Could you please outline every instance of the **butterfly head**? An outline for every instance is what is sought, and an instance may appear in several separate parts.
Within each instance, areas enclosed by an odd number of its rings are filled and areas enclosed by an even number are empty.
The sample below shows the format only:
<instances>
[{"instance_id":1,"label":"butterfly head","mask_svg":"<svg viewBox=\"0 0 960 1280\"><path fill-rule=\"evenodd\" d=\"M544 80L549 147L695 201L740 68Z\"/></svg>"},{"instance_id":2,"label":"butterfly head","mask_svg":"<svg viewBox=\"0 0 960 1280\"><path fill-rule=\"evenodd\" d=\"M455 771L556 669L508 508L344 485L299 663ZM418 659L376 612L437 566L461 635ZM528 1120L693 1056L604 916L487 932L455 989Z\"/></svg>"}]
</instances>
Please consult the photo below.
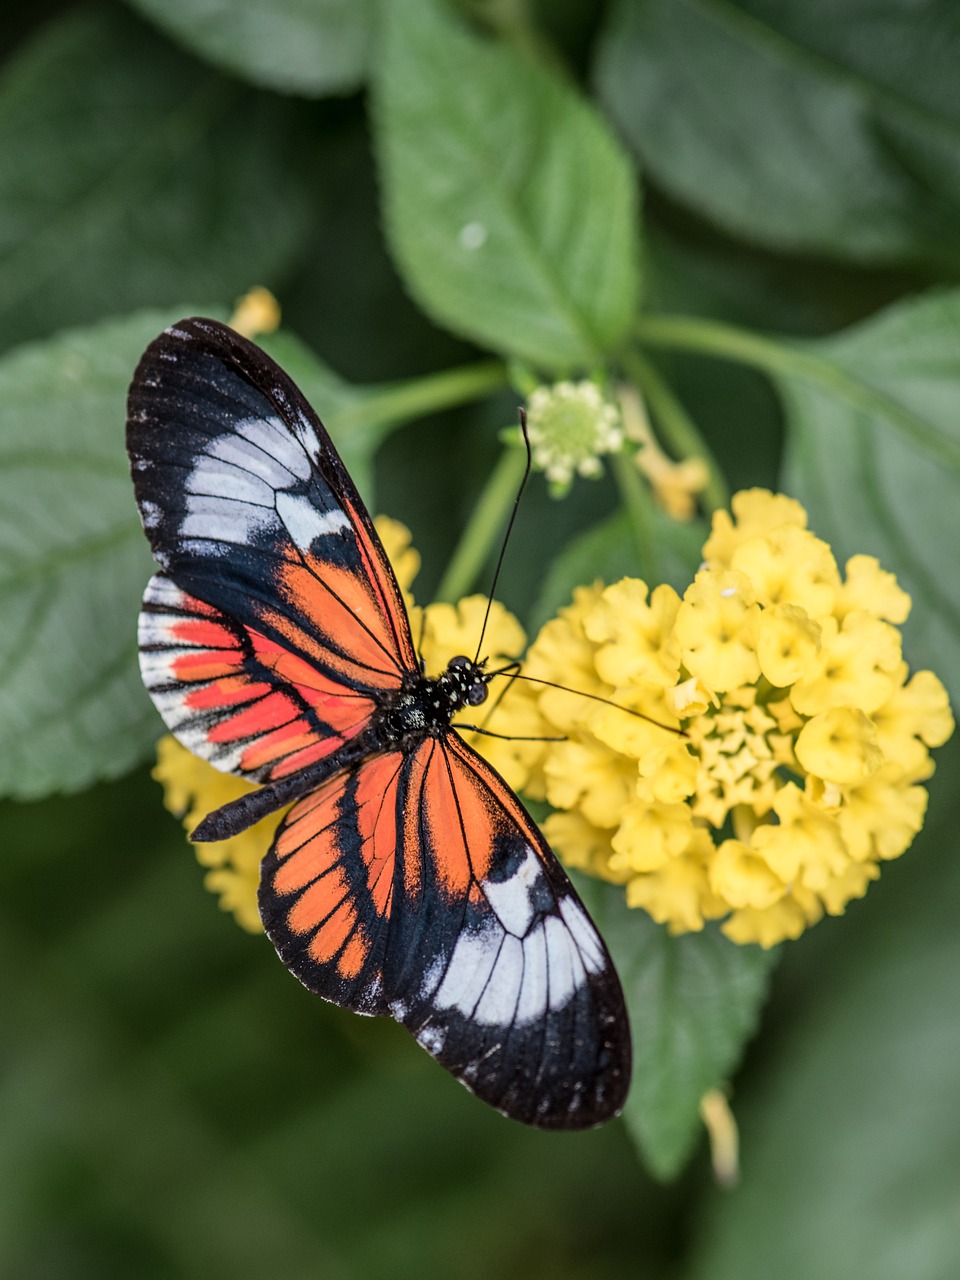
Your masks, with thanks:
<instances>
[{"instance_id":1,"label":"butterfly head","mask_svg":"<svg viewBox=\"0 0 960 1280\"><path fill-rule=\"evenodd\" d=\"M490 677L484 670L486 659L478 663L463 655L452 657L446 671L440 678L442 684L458 708L465 705L476 706L486 701L488 694L488 684Z\"/></svg>"}]
</instances>

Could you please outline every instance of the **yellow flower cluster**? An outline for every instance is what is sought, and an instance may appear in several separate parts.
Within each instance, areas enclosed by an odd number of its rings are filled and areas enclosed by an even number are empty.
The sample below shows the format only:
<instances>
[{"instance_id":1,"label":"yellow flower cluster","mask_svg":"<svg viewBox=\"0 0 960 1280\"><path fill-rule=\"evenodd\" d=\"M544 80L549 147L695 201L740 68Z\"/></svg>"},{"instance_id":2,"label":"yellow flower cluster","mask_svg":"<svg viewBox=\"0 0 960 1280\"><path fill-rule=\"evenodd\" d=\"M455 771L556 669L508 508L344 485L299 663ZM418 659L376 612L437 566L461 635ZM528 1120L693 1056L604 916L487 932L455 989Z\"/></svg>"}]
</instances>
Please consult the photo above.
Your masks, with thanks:
<instances>
[{"instance_id":1,"label":"yellow flower cluster","mask_svg":"<svg viewBox=\"0 0 960 1280\"><path fill-rule=\"evenodd\" d=\"M896 625L906 620L911 600L871 556L855 556L842 577L828 545L810 533L800 504L756 489L734 497L733 512L716 514L701 570L681 599L668 585L649 590L639 579L578 589L571 604L544 627L524 662L523 674L547 685L519 681L492 691L491 702L469 713L478 724L511 739L465 734L514 788L552 805L544 832L565 863L626 886L627 900L676 932L700 930L707 919L720 919L729 938L770 947L863 895L884 860L900 856L922 825L928 795L921 784L934 772L928 749L944 743L955 727L944 688L928 670L909 675ZM418 608L409 593L420 564L405 527L381 516L376 523L410 609L412 629L429 673L441 672L454 654L474 654L487 602L483 596ZM274 815L231 840L196 847L209 887L247 930L260 928L255 902L259 865L282 815ZM249 789L166 738L159 745L155 775L164 785L167 808L182 814L188 831L209 811ZM522 654L526 638L516 618L494 601L483 646L492 668Z\"/></svg>"},{"instance_id":2,"label":"yellow flower cluster","mask_svg":"<svg viewBox=\"0 0 960 1280\"><path fill-rule=\"evenodd\" d=\"M474 655L488 604L485 596L463 598L458 604L432 604L421 610L414 603L409 590L420 566L420 556L412 546L409 531L397 521L381 516L374 522L402 589L410 614L412 630L429 674L439 674L456 654ZM240 925L250 932L262 931L256 900L260 863L269 848L285 810L268 816L256 825L225 841L194 845L197 859L207 869L205 888L218 895L222 910L231 911ZM165 806L180 817L188 834L207 813L254 788L239 777L222 773L190 752L170 734L159 741L153 777L163 785ZM520 656L527 640L515 617L494 600L487 624L484 646L493 667ZM476 734L465 733L504 775L518 782L527 776L526 763L538 752L537 744L511 742ZM525 718L520 706L513 712L508 732L519 733ZM492 711L489 728L498 729L499 706ZM530 708L526 719L539 724L535 708ZM483 706L475 711L482 717L488 714Z\"/></svg>"},{"instance_id":3,"label":"yellow flower cluster","mask_svg":"<svg viewBox=\"0 0 960 1280\"><path fill-rule=\"evenodd\" d=\"M734 516L716 514L700 571L681 599L668 585L650 591L639 579L579 589L571 605L543 628L524 665L524 674L607 699L616 706L529 684L505 699L499 731L563 736L527 753L511 781L553 806L544 831L565 862L626 886L627 899L676 932L699 930L707 919L723 919L723 931L736 942L773 946L863 895L884 860L900 856L922 825L928 797L921 783L934 772L928 749L944 743L955 727L943 686L929 670L909 676L897 625L906 619L911 600L873 557L854 556L842 577L829 546L806 528L806 511L790 498L753 489L733 498Z\"/></svg>"}]
</instances>

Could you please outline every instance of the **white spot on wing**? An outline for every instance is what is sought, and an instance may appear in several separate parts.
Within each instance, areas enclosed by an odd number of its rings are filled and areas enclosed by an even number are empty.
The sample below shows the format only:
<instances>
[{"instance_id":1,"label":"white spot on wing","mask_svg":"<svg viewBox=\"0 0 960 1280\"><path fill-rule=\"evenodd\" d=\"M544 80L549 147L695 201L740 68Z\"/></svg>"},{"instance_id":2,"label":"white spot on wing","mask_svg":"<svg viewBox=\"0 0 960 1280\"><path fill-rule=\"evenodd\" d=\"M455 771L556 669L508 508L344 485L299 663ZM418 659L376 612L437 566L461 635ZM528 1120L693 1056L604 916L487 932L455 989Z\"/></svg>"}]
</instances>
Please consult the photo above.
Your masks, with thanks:
<instances>
[{"instance_id":1,"label":"white spot on wing","mask_svg":"<svg viewBox=\"0 0 960 1280\"><path fill-rule=\"evenodd\" d=\"M184 596L176 585L167 577L160 575L155 575L148 583L144 596L144 602L168 607L181 608Z\"/></svg>"},{"instance_id":2,"label":"white spot on wing","mask_svg":"<svg viewBox=\"0 0 960 1280\"><path fill-rule=\"evenodd\" d=\"M552 1009L562 1008L573 996L585 977L585 970L575 943L563 921L555 917L548 917L544 923L547 944L548 992L548 1002Z\"/></svg>"},{"instance_id":3,"label":"white spot on wing","mask_svg":"<svg viewBox=\"0 0 960 1280\"><path fill-rule=\"evenodd\" d=\"M276 495L276 508L280 518L298 547L306 552L316 538L350 528L350 521L345 512L338 510L323 512L318 510L305 495L293 495L281 492Z\"/></svg>"},{"instance_id":4,"label":"white spot on wing","mask_svg":"<svg viewBox=\"0 0 960 1280\"><path fill-rule=\"evenodd\" d=\"M205 497L188 497L188 512L182 521L179 530L180 537L186 542L193 538L242 545L248 543L275 518L273 511L226 499L216 499Z\"/></svg>"},{"instance_id":5,"label":"white spot on wing","mask_svg":"<svg viewBox=\"0 0 960 1280\"><path fill-rule=\"evenodd\" d=\"M312 426L306 419L299 415L291 428L302 446L311 457L315 457L319 452L319 442Z\"/></svg>"},{"instance_id":6,"label":"white spot on wing","mask_svg":"<svg viewBox=\"0 0 960 1280\"><path fill-rule=\"evenodd\" d=\"M455 1009L466 1017L472 1015L496 961L503 936L499 929L489 927L480 932L464 932L460 934L448 961L446 973L435 997L436 1005L442 1009Z\"/></svg>"},{"instance_id":7,"label":"white spot on wing","mask_svg":"<svg viewBox=\"0 0 960 1280\"><path fill-rule=\"evenodd\" d=\"M233 427L236 434L245 439L268 455L276 463L301 480L307 480L311 474L311 463L303 444L300 439L293 435L281 419L275 417L267 419L253 418L239 422Z\"/></svg>"},{"instance_id":8,"label":"white spot on wing","mask_svg":"<svg viewBox=\"0 0 960 1280\"><path fill-rule=\"evenodd\" d=\"M544 926L542 922L523 942L524 968L520 998L515 1015L517 1023L530 1023L542 1017L547 1007L548 986L547 981L547 947Z\"/></svg>"},{"instance_id":9,"label":"white spot on wing","mask_svg":"<svg viewBox=\"0 0 960 1280\"><path fill-rule=\"evenodd\" d=\"M172 665L177 656L176 652L164 651L152 652L141 649L139 657L139 662L142 680L146 688L152 692L156 688L173 682L174 678ZM140 645L158 642L151 637L145 638L141 629L140 638Z\"/></svg>"},{"instance_id":10,"label":"white spot on wing","mask_svg":"<svg viewBox=\"0 0 960 1280\"><path fill-rule=\"evenodd\" d=\"M156 527L160 523L162 516L162 511L158 504L148 500L141 501L141 509L143 522L145 529L151 529Z\"/></svg>"},{"instance_id":11,"label":"white spot on wing","mask_svg":"<svg viewBox=\"0 0 960 1280\"><path fill-rule=\"evenodd\" d=\"M203 459L203 466L195 469L191 476L190 483L191 493L198 495L205 494L229 498L267 508L272 508L274 504L274 489L265 480L234 464L208 455Z\"/></svg>"},{"instance_id":12,"label":"white spot on wing","mask_svg":"<svg viewBox=\"0 0 960 1280\"><path fill-rule=\"evenodd\" d=\"M559 901L559 909L562 917L579 949L581 957L587 970L592 973L598 973L605 968L605 957L600 940L592 923L579 903L572 896L566 896Z\"/></svg>"},{"instance_id":13,"label":"white spot on wing","mask_svg":"<svg viewBox=\"0 0 960 1280\"><path fill-rule=\"evenodd\" d=\"M442 1051L445 1040L445 1032L443 1028L432 1026L423 1027L416 1035L418 1041L431 1055L436 1056Z\"/></svg>"},{"instance_id":14,"label":"white spot on wing","mask_svg":"<svg viewBox=\"0 0 960 1280\"><path fill-rule=\"evenodd\" d=\"M520 939L508 934L504 938L498 957L479 1003L473 1014L474 1019L481 1024L497 1026L507 1026L513 1021L517 1005L523 971L523 946Z\"/></svg>"},{"instance_id":15,"label":"white spot on wing","mask_svg":"<svg viewBox=\"0 0 960 1280\"><path fill-rule=\"evenodd\" d=\"M290 487L298 478L303 479L301 463L305 462L303 453L288 436L285 440L281 434L286 432L278 418L264 421L258 419L238 424L239 434L228 434L215 439L207 453L208 457L243 469L262 480L272 489ZM288 461L287 454L293 455Z\"/></svg>"},{"instance_id":16,"label":"white spot on wing","mask_svg":"<svg viewBox=\"0 0 960 1280\"><path fill-rule=\"evenodd\" d=\"M524 937L533 919L534 909L531 900L531 889L540 881L542 874L540 864L532 848L527 846L525 857L512 875L504 881L497 882L489 880L483 882L483 891L505 929L518 937Z\"/></svg>"}]
</instances>

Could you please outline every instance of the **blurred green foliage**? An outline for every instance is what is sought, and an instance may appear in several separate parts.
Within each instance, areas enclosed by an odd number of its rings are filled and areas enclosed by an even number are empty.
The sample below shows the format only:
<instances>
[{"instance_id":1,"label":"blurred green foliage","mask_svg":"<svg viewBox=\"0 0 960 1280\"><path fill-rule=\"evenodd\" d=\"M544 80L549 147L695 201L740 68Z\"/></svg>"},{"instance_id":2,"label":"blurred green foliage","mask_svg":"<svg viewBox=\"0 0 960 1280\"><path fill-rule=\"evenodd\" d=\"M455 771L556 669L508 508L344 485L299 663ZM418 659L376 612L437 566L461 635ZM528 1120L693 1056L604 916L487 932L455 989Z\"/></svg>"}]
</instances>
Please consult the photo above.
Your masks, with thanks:
<instances>
[{"instance_id":1,"label":"blurred green foliage","mask_svg":"<svg viewBox=\"0 0 960 1280\"><path fill-rule=\"evenodd\" d=\"M661 379L700 432L731 491L758 483L797 494L839 554L876 553L914 596L906 653L960 694L960 582L955 555L960 461L960 9L950 0L462 0L270 0L48 4L6 24L0 89L0 787L6 796L0 876L0 1277L577 1277L947 1279L960 1256L958 945L957 749L942 752L926 831L863 901L787 948L760 1018L773 958L710 934L673 940L596 885L590 901L615 950L633 1010L639 1070L626 1121L573 1137L529 1132L485 1111L391 1024L356 1019L307 996L256 939L220 915L143 765L161 728L136 675L135 617L148 566L122 450L125 388L145 342L180 314L225 315L247 287L264 283L280 298L285 329L264 342L321 411L372 506L406 521L425 560L417 596L431 597L501 453L500 430L516 417L510 378L626 368L654 400ZM695 567L702 531L651 512L642 531L613 479L581 484L556 503L538 477L529 488L499 594L534 629L580 581L632 572L682 587ZM700 1093L729 1079L759 1023L732 1096L744 1143L742 1186L730 1194L713 1187L696 1120Z\"/></svg>"}]
</instances>

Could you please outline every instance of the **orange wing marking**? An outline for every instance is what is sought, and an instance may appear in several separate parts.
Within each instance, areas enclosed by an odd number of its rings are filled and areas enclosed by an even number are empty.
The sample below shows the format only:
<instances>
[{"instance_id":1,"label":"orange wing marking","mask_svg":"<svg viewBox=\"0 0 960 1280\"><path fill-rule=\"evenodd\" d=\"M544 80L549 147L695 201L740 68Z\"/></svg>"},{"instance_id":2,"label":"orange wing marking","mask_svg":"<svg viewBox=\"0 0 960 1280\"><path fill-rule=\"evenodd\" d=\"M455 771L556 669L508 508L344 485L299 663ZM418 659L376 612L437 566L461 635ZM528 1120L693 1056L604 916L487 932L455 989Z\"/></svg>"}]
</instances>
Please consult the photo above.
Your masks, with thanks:
<instances>
[{"instance_id":1,"label":"orange wing marking","mask_svg":"<svg viewBox=\"0 0 960 1280\"><path fill-rule=\"evenodd\" d=\"M368 760L352 774L336 776L299 804L277 838L274 850L279 862L271 885L279 895L298 894L286 917L291 933L311 936L306 950L312 959L321 964L335 961L342 976L349 979L358 975L370 952L371 932L357 910L367 893L376 919L388 916L392 899L397 832L397 803L403 756L394 752Z\"/></svg>"},{"instance_id":2,"label":"orange wing marking","mask_svg":"<svg viewBox=\"0 0 960 1280\"><path fill-rule=\"evenodd\" d=\"M438 872L451 897L459 897L468 892L472 882L487 877L493 854L492 833L489 812L483 792L462 768L454 767L445 742L443 748L434 752L430 765L431 774L425 790L423 808Z\"/></svg>"}]
</instances>

